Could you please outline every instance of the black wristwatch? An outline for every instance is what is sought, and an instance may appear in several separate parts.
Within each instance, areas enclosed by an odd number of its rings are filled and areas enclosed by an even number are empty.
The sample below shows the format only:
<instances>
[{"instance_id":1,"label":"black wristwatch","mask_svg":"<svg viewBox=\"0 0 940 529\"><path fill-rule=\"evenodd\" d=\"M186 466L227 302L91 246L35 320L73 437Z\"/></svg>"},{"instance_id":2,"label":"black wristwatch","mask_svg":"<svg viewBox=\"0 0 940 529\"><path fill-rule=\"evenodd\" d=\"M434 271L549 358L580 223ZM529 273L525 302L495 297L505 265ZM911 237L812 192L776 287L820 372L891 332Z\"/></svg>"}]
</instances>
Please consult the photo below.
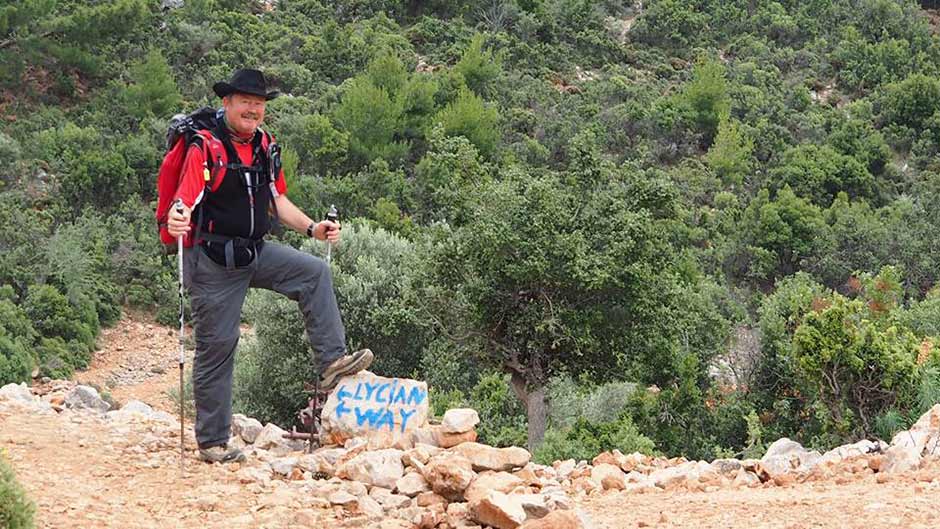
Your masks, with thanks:
<instances>
[{"instance_id":1,"label":"black wristwatch","mask_svg":"<svg viewBox=\"0 0 940 529\"><path fill-rule=\"evenodd\" d=\"M308 237L313 238L314 236L315 230L317 223L315 222L311 222L311 223L306 230L306 235L307 233Z\"/></svg>"}]
</instances>

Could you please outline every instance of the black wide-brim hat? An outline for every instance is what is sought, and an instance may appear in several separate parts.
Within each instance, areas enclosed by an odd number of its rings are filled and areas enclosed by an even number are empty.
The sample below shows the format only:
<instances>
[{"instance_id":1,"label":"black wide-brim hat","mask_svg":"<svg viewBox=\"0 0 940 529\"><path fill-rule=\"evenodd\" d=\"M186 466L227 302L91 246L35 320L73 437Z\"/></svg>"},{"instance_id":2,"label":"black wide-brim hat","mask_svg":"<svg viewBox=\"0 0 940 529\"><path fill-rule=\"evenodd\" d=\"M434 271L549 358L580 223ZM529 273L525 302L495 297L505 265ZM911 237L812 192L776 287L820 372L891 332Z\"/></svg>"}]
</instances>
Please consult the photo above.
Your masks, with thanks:
<instances>
[{"instance_id":1,"label":"black wide-brim hat","mask_svg":"<svg viewBox=\"0 0 940 529\"><path fill-rule=\"evenodd\" d=\"M234 72L231 78L228 82L222 81L218 82L213 85L213 90L218 96L223 98L234 93L241 93L260 96L270 100L280 95L279 91L268 91L266 81L262 72L254 69L239 69Z\"/></svg>"}]
</instances>

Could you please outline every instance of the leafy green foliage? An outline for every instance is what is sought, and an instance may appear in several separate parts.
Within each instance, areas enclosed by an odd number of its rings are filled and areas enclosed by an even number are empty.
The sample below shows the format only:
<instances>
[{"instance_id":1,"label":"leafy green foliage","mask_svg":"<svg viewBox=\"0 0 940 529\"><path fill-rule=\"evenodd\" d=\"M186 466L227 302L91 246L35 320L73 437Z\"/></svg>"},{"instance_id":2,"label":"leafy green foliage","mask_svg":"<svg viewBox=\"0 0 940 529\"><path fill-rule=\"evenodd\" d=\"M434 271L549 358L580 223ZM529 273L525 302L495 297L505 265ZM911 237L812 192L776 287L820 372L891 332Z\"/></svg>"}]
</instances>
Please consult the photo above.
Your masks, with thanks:
<instances>
[{"instance_id":1,"label":"leafy green foliage","mask_svg":"<svg viewBox=\"0 0 940 529\"><path fill-rule=\"evenodd\" d=\"M498 123L499 119L498 111L494 108L486 106L482 99L468 90L461 90L458 94L456 100L444 108L437 114L435 121L443 127L444 134L450 136L460 135L466 137L477 149L483 156L487 157L493 154L499 135Z\"/></svg>"},{"instance_id":2,"label":"leafy green foliage","mask_svg":"<svg viewBox=\"0 0 940 529\"><path fill-rule=\"evenodd\" d=\"M602 423L594 423L582 418L578 419L573 426L566 430L548 430L544 442L533 455L534 460L541 464L549 464L554 461L569 459L590 461L599 453L616 449L624 453L638 452L652 455L654 446L652 441L641 434L629 418L626 417L620 420Z\"/></svg>"},{"instance_id":3,"label":"leafy green foliage","mask_svg":"<svg viewBox=\"0 0 940 529\"><path fill-rule=\"evenodd\" d=\"M21 485L17 482L12 468L0 451L0 526L9 529L32 529L34 525L33 517L35 512L35 505L28 498Z\"/></svg>"},{"instance_id":4,"label":"leafy green foliage","mask_svg":"<svg viewBox=\"0 0 940 529\"><path fill-rule=\"evenodd\" d=\"M130 66L130 71L134 83L127 87L125 95L126 99L126 107L132 115L140 119L150 116L168 118L179 110L182 100L168 64L158 49L152 49L143 60Z\"/></svg>"},{"instance_id":5,"label":"leafy green foliage","mask_svg":"<svg viewBox=\"0 0 940 529\"><path fill-rule=\"evenodd\" d=\"M872 419L894 407L908 408L913 398L912 391L916 377L916 361L919 343L910 331L877 321L878 313L862 300L849 300L835 295L830 306L819 311L810 313L793 334L793 351L798 373L804 380L812 398L824 405L827 413L823 427L839 439L850 439L857 435L865 435L873 430ZM875 300L871 300L872 305L879 306Z\"/></svg>"},{"instance_id":6,"label":"leafy green foliage","mask_svg":"<svg viewBox=\"0 0 940 529\"><path fill-rule=\"evenodd\" d=\"M0 335L0 385L11 383L29 382L32 372L33 360L22 344L5 335Z\"/></svg>"}]
</instances>

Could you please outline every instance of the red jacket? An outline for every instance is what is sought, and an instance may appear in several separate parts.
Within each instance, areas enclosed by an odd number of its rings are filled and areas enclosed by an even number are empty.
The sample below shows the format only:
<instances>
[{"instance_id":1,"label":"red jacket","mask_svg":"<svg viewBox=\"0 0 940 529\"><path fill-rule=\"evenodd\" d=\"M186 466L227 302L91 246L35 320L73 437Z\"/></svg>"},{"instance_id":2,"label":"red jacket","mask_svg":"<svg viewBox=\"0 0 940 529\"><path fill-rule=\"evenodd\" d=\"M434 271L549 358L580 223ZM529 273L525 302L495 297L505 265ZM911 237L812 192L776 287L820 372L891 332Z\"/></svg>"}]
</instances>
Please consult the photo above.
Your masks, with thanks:
<instances>
[{"instance_id":1,"label":"red jacket","mask_svg":"<svg viewBox=\"0 0 940 529\"><path fill-rule=\"evenodd\" d=\"M245 202L241 200L242 196L236 191L234 179L226 182L228 158L224 145L208 131L204 130L198 133L203 139L202 145L198 142L193 142L189 147L184 162L179 184L173 200L181 199L184 204L191 209L202 204L206 207L207 194L215 209L224 208L227 215L249 215L250 207L247 201L248 193L244 194ZM241 164L251 166L253 161L253 144L232 142ZM276 180L269 185L271 200L287 192L283 170L280 171ZM221 232L214 230L214 221L209 219L208 231L227 236L248 237L247 233L224 233L224 228ZM269 143L274 141L273 137L258 130L262 137L261 147L266 151ZM195 235L198 216L195 212L192 216L190 235ZM190 248L193 244L193 236L185 236L184 245ZM207 156L213 161L207 164ZM227 187L219 192L224 183Z\"/></svg>"}]
</instances>

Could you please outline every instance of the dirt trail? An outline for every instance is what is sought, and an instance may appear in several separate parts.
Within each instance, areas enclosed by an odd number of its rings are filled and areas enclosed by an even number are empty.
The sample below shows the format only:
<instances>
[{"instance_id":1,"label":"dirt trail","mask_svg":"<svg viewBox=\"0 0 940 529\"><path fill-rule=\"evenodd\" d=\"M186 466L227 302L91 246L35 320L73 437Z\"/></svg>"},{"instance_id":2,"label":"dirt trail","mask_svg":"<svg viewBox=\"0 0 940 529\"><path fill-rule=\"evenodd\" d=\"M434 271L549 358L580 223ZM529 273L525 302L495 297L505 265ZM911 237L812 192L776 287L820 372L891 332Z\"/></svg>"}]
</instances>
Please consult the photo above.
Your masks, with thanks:
<instances>
[{"instance_id":1,"label":"dirt trail","mask_svg":"<svg viewBox=\"0 0 940 529\"><path fill-rule=\"evenodd\" d=\"M91 414L66 412L46 415L18 411L0 408L0 449L6 453L25 488L37 504L37 527L45 529L92 528L197 528L378 527L382 526L339 508L313 507L303 499L302 483L274 481L269 488L239 481L238 466L206 465L192 459L193 438L187 426L188 468L182 476L178 464L178 431L163 425L114 423ZM913 474L877 483L874 475L838 477L830 481L705 492L678 491L641 494L609 491L577 500L576 507L583 509L598 529L627 529L640 527L706 529L820 529L940 528L940 463L933 463ZM100 337L101 348L89 370L76 376L76 380L108 388L119 403L137 399L171 413L175 411L165 392L177 383L177 345L175 332L137 317L127 317Z\"/></svg>"}]
</instances>

